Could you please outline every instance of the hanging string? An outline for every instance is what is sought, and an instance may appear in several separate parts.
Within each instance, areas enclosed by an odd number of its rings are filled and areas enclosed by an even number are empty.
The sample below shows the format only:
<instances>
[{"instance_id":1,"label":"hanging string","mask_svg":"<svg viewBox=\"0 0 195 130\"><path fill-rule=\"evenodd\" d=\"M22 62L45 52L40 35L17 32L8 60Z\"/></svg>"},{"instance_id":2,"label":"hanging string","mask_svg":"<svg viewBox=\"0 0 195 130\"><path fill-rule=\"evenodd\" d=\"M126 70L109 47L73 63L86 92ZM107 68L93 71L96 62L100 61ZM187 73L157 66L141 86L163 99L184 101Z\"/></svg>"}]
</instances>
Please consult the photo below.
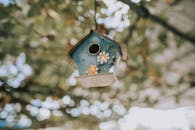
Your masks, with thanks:
<instances>
[{"instance_id":1,"label":"hanging string","mask_svg":"<svg viewBox=\"0 0 195 130\"><path fill-rule=\"evenodd\" d=\"M97 2L98 1L94 0L94 18L95 30L97 30L97 23L96 19L97 9Z\"/></svg>"}]
</instances>

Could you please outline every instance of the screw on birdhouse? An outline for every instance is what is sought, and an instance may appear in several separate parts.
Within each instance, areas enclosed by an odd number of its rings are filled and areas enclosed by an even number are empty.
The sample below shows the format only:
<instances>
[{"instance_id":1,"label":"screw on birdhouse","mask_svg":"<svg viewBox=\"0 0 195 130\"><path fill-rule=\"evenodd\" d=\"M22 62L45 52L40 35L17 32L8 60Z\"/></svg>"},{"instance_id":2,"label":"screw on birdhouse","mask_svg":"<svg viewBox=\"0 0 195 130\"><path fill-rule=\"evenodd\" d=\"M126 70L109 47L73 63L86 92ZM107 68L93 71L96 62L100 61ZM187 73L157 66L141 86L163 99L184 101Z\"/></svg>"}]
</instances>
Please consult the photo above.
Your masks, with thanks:
<instances>
[{"instance_id":1,"label":"screw on birdhouse","mask_svg":"<svg viewBox=\"0 0 195 130\"><path fill-rule=\"evenodd\" d=\"M120 45L116 42L102 35L95 31L91 30L89 34L86 36L73 47L68 53L68 59L71 59L75 63L80 75L81 76L75 77L76 79L82 86L87 87L100 87L111 86L116 80L114 72L110 72L110 69L116 64L116 60L123 56L124 53Z\"/></svg>"}]
</instances>

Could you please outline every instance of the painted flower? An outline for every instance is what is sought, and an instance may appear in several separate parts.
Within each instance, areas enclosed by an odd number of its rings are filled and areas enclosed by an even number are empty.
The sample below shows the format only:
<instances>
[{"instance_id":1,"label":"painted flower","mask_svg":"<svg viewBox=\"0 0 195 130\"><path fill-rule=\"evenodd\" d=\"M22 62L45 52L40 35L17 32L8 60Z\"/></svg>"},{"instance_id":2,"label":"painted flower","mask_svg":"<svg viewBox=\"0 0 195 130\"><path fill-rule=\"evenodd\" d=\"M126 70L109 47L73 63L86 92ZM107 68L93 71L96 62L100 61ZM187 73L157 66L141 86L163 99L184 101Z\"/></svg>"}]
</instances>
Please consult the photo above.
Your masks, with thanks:
<instances>
[{"instance_id":1,"label":"painted flower","mask_svg":"<svg viewBox=\"0 0 195 130\"><path fill-rule=\"evenodd\" d=\"M97 65L91 65L87 68L86 73L88 75L93 75L98 74L98 71L99 69Z\"/></svg>"},{"instance_id":2,"label":"painted flower","mask_svg":"<svg viewBox=\"0 0 195 130\"><path fill-rule=\"evenodd\" d=\"M106 63L108 63L106 62L110 59L109 54L110 53L107 53L104 51L100 53L99 54L97 57L98 62L102 63L100 64Z\"/></svg>"}]
</instances>

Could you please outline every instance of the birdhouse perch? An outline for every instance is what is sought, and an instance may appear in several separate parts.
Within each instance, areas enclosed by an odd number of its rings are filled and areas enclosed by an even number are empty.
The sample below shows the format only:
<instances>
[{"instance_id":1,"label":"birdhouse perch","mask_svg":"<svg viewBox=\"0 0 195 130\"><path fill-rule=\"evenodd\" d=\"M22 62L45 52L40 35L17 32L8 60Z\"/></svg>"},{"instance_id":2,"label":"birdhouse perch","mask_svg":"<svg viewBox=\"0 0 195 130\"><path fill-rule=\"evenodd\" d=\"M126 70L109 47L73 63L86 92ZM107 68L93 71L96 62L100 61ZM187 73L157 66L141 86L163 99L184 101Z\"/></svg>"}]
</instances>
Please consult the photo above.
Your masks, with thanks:
<instances>
[{"instance_id":1,"label":"birdhouse perch","mask_svg":"<svg viewBox=\"0 0 195 130\"><path fill-rule=\"evenodd\" d=\"M126 56L127 53L123 51L125 49L121 49L121 46L116 42L92 30L91 30L89 34L86 36L71 49L68 53L67 59L70 64L70 61L73 61L77 68L79 72L80 76L74 78L83 86L86 87L99 87L110 86L116 81L116 77L114 73L112 72L111 71L112 67L116 64L118 59L119 59L123 56L127 57ZM124 59L126 58L121 58Z\"/></svg>"}]
</instances>

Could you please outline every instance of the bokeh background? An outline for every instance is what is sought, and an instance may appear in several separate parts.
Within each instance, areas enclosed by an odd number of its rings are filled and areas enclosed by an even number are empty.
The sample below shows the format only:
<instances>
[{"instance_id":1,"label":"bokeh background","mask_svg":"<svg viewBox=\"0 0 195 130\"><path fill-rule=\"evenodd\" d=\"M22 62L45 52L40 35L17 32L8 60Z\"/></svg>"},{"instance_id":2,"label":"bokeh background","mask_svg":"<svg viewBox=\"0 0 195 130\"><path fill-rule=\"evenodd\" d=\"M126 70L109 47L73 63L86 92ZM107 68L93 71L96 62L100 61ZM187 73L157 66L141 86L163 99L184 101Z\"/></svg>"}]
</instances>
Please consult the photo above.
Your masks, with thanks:
<instances>
[{"instance_id":1,"label":"bokeh background","mask_svg":"<svg viewBox=\"0 0 195 130\"><path fill-rule=\"evenodd\" d=\"M195 25L194 0L98 0L59 0L0 0L0 129L38 129L38 128L74 130L102 130L106 127L99 124L111 120L117 120L125 116L132 106L151 107L164 109L181 107L195 104ZM94 88L86 89L76 83L75 76L74 68L65 60L68 50L76 44L82 38L89 33L90 29L94 29L97 25L97 31L108 36L118 42L126 44L128 53L128 60L120 62L116 71L119 81L110 87L102 88Z\"/></svg>"}]
</instances>

